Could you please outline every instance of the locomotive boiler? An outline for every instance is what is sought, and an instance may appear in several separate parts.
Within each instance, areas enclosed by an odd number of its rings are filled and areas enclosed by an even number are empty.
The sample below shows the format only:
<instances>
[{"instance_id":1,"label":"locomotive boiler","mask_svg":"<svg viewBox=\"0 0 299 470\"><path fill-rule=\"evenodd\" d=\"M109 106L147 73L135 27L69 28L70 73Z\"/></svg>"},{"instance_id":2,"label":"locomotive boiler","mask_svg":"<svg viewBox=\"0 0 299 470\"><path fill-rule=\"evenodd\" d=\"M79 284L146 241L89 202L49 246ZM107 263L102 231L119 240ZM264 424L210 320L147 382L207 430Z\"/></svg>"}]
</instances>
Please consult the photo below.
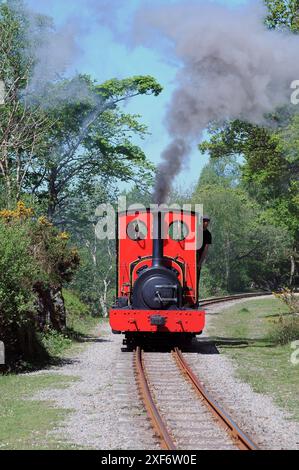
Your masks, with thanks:
<instances>
[{"instance_id":1,"label":"locomotive boiler","mask_svg":"<svg viewBox=\"0 0 299 470\"><path fill-rule=\"evenodd\" d=\"M149 209L121 212L118 217L117 258L117 295L115 304L110 310L110 325L114 333L124 333L130 342L138 338L156 335L165 335L169 338L175 336L181 338L191 337L202 332L205 320L205 312L197 308L198 302L197 256L200 243L200 223L197 212L176 210L165 210L153 211Z\"/></svg>"}]
</instances>

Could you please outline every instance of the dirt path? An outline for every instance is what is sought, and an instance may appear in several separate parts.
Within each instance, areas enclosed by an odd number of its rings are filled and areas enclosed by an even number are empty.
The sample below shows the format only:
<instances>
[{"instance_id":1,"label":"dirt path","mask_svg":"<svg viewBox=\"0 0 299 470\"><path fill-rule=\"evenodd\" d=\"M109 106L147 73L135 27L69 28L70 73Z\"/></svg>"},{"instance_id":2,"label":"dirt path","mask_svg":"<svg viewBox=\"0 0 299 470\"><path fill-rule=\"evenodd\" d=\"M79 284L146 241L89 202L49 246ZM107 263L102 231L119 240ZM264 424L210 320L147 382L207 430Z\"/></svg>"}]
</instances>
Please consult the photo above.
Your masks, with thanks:
<instances>
[{"instance_id":1,"label":"dirt path","mask_svg":"<svg viewBox=\"0 0 299 470\"><path fill-rule=\"evenodd\" d=\"M158 448L152 436L152 432L142 407L137 399L137 393L132 366L133 357L131 353L125 353L121 351L122 337L118 335L113 335L108 324L102 324L100 332L93 338L89 338L90 344L75 356L67 360L65 364L58 367L53 367L32 374L54 373L78 378L71 385L66 388L44 390L35 395L33 399L52 401L53 406L70 410L69 416L58 428L51 432L51 438L63 442L68 442L81 448L109 450L110 449L145 449Z\"/></svg>"}]
</instances>

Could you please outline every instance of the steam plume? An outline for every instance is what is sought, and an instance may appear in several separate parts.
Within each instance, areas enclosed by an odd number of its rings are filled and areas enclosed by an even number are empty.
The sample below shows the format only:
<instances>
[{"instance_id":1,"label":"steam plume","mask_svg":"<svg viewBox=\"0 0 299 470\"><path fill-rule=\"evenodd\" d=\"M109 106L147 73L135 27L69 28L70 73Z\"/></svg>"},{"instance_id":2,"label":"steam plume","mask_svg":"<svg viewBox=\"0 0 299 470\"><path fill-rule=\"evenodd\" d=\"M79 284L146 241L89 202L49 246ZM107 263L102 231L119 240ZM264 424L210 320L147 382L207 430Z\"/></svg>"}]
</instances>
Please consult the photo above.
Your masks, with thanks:
<instances>
[{"instance_id":1,"label":"steam plume","mask_svg":"<svg viewBox=\"0 0 299 470\"><path fill-rule=\"evenodd\" d=\"M115 18L121 4L121 0L84 0L80 14L71 0L64 0L70 12L63 24L59 26L55 26L52 18L45 15L41 15L34 11L39 9L40 1L31 1L34 10L29 9L22 0L8 0L11 7L18 13L25 16L28 24L28 31L24 41L29 44L26 52L34 61L34 65L28 86L22 95L30 105L38 103L45 108L55 107L59 104L80 101L88 101L100 107L99 99L92 93L84 81L76 77L71 79L68 84L61 85L63 79L69 77L74 73L74 69L79 60L85 55L81 45L83 39L90 29L91 18L99 28L105 27L114 28ZM57 83L61 84L57 88L52 87Z\"/></svg>"},{"instance_id":2,"label":"steam plume","mask_svg":"<svg viewBox=\"0 0 299 470\"><path fill-rule=\"evenodd\" d=\"M151 45L156 41L158 48L161 43L167 46L166 52L173 55L180 65L176 78L177 85L166 114L166 125L172 139L170 146L162 153L162 162L158 169L154 198L159 202L165 202L172 181L187 159L192 143L199 140L203 131L211 121L224 121L228 119L240 119L259 124L264 122L264 114L273 111L276 107L290 102L290 85L292 81L299 78L299 66L298 55L299 41L297 36L287 32L268 30L264 24L266 11L260 3L255 2L234 8L201 1L200 3L185 5L174 5L141 11L137 16L136 27L137 40ZM161 33L165 40L161 41Z\"/></svg>"}]
</instances>

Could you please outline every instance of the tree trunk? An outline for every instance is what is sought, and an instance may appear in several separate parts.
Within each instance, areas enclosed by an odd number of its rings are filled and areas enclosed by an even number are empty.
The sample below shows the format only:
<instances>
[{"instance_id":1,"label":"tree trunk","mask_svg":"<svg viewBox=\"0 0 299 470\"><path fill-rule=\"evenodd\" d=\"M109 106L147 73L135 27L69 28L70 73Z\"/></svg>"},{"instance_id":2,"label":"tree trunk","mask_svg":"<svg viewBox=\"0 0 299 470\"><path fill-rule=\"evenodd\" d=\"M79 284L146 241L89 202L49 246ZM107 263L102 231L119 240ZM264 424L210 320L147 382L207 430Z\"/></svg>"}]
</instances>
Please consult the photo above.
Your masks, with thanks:
<instances>
[{"instance_id":1,"label":"tree trunk","mask_svg":"<svg viewBox=\"0 0 299 470\"><path fill-rule=\"evenodd\" d=\"M103 293L100 296L100 304L104 319L108 317L107 300L108 289L110 282L104 279L103 281L104 287Z\"/></svg>"},{"instance_id":2,"label":"tree trunk","mask_svg":"<svg viewBox=\"0 0 299 470\"><path fill-rule=\"evenodd\" d=\"M108 312L106 303L104 297L104 295L100 295L99 299L100 305L102 312L104 318L107 318L108 316Z\"/></svg>"},{"instance_id":3,"label":"tree trunk","mask_svg":"<svg viewBox=\"0 0 299 470\"><path fill-rule=\"evenodd\" d=\"M62 331L66 326L66 313L63 296L62 297L61 287L56 287L44 288L44 286L38 285L34 288L38 294L38 319L39 327L42 331L47 325L53 328L57 331Z\"/></svg>"},{"instance_id":4,"label":"tree trunk","mask_svg":"<svg viewBox=\"0 0 299 470\"><path fill-rule=\"evenodd\" d=\"M227 236L225 247L225 278L226 290L229 291L229 287L230 269L230 241L228 237Z\"/></svg>"},{"instance_id":5,"label":"tree trunk","mask_svg":"<svg viewBox=\"0 0 299 470\"><path fill-rule=\"evenodd\" d=\"M53 220L56 210L58 202L58 196L56 186L57 171L57 167L56 166L52 168L51 169L48 179L48 195L49 199L48 206L48 216L49 220Z\"/></svg>"},{"instance_id":6,"label":"tree trunk","mask_svg":"<svg viewBox=\"0 0 299 470\"><path fill-rule=\"evenodd\" d=\"M290 257L291 266L290 275L290 281L289 279L290 286L292 286L295 272L296 265L295 264L295 259L293 255L293 253Z\"/></svg>"},{"instance_id":7,"label":"tree trunk","mask_svg":"<svg viewBox=\"0 0 299 470\"><path fill-rule=\"evenodd\" d=\"M12 186L9 171L8 158L8 154L6 146L5 148L5 143L4 141L4 146L1 151L1 165L0 163L1 172L5 182L6 191L5 192L6 200L6 204L7 208L10 208L12 203Z\"/></svg>"}]
</instances>

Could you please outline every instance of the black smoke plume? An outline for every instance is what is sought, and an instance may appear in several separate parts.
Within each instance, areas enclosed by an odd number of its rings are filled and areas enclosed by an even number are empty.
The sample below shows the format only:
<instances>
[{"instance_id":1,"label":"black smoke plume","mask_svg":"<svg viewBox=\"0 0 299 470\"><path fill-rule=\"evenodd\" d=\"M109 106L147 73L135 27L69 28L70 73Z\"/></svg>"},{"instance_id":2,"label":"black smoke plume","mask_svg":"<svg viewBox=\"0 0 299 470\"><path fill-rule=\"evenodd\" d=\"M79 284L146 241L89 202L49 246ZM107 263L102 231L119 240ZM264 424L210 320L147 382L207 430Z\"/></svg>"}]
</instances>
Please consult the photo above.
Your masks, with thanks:
<instances>
[{"instance_id":1,"label":"black smoke plume","mask_svg":"<svg viewBox=\"0 0 299 470\"><path fill-rule=\"evenodd\" d=\"M161 203L166 202L168 193L174 178L183 167L193 145L199 142L203 131L213 121L221 122L231 119L240 119L259 124L264 123L264 115L289 102L291 93L290 86L292 81L299 78L299 63L298 59L299 37L286 31L269 30L265 25L266 10L260 2L252 2L247 5L232 7L202 1L195 4L174 4L158 8L143 9L137 16L135 30L137 41L149 46L160 48L162 43L167 60L177 60L178 70L176 78L176 88L168 108L165 122L172 141L168 148L162 154L162 161L158 168L154 199Z\"/></svg>"}]
</instances>

